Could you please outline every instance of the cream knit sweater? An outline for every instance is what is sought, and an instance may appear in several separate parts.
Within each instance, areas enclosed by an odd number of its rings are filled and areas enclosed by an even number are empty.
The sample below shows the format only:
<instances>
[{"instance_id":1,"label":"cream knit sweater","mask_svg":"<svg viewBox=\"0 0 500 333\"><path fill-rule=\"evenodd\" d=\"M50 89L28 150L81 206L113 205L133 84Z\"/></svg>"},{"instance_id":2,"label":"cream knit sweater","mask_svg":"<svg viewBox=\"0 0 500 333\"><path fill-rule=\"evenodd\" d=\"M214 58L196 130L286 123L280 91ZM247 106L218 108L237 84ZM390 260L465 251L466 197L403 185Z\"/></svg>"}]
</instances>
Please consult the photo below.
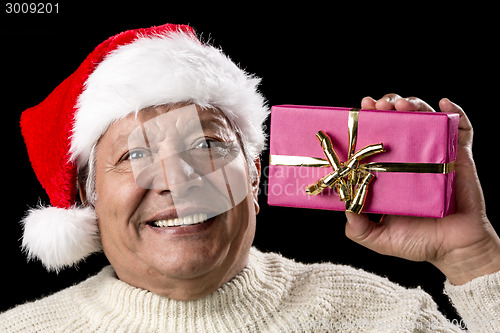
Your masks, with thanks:
<instances>
[{"instance_id":1,"label":"cream knit sweater","mask_svg":"<svg viewBox=\"0 0 500 333\"><path fill-rule=\"evenodd\" d=\"M458 328L448 323L439 311L430 296L420 289L407 289L390 282L386 279L348 266L329 264L301 264L272 253L264 253L252 248L248 266L237 276L212 294L200 300L185 302L168 299L144 290L133 287L117 279L112 268L108 266L99 273L85 281L43 299L16 307L0 315L0 332L197 332L438 332L460 332ZM445 290L464 319L470 323L469 328L471 332L500 332L500 272L477 279L461 287L446 284Z\"/></svg>"}]
</instances>

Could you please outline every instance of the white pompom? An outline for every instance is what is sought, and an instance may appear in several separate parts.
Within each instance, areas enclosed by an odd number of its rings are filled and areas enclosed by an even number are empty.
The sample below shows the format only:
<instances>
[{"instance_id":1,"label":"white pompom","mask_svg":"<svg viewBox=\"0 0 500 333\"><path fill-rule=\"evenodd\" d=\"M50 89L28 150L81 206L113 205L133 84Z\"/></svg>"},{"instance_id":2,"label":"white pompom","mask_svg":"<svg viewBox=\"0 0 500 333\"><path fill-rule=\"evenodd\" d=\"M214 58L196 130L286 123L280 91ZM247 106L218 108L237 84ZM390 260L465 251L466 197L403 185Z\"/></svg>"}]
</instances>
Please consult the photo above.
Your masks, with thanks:
<instances>
[{"instance_id":1,"label":"white pompom","mask_svg":"<svg viewBox=\"0 0 500 333\"><path fill-rule=\"evenodd\" d=\"M100 240L95 211L91 207L66 209L53 207L41 207L29 210L27 215L22 221L24 228L24 233L22 243L22 248L26 253L29 260L37 258L41 261L48 271L54 271L58 272L62 269L66 267L72 266L92 253L101 251L102 247Z\"/></svg>"}]
</instances>

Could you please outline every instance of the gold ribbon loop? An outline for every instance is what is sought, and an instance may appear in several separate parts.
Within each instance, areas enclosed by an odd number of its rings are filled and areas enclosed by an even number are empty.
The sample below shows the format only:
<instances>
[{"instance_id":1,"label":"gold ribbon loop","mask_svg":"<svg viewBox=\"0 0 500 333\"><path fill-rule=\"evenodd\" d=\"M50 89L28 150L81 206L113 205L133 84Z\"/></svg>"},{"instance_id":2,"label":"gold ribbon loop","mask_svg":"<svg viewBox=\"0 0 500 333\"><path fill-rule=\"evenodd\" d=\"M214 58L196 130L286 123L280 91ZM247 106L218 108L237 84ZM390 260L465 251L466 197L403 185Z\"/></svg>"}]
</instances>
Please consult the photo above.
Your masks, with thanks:
<instances>
[{"instance_id":1,"label":"gold ribbon loop","mask_svg":"<svg viewBox=\"0 0 500 333\"><path fill-rule=\"evenodd\" d=\"M330 138L327 134L320 130L320 131L317 132L316 136L317 138L320 142L323 149L324 155L326 156L327 160L334 171L336 171L341 168L341 164L338 157L334 151L332 142Z\"/></svg>"},{"instance_id":2,"label":"gold ribbon loop","mask_svg":"<svg viewBox=\"0 0 500 333\"><path fill-rule=\"evenodd\" d=\"M353 211L358 213L362 210L367 193L369 184L374 177L374 175L364 170L360 169L359 161L370 156L380 153L385 152L382 143L375 144L367 146L354 153L354 149L348 149L351 155L345 163L340 163L330 138L325 132L319 131L316 135L322 146L325 157L334 171L324 176L314 183L306 187L306 193L310 195L318 195L328 187L332 188L336 186L341 201L346 201L346 210ZM355 139L355 134L350 132L350 137ZM355 140L350 140L351 144L355 144ZM357 129L357 121L353 123Z\"/></svg>"},{"instance_id":3,"label":"gold ribbon loop","mask_svg":"<svg viewBox=\"0 0 500 333\"><path fill-rule=\"evenodd\" d=\"M368 186L375 176L371 173L367 173L365 177L361 180L358 189L357 189L353 199L350 201L349 206L346 210L349 211L359 214L361 211L364 205L365 200L368 192Z\"/></svg>"}]
</instances>

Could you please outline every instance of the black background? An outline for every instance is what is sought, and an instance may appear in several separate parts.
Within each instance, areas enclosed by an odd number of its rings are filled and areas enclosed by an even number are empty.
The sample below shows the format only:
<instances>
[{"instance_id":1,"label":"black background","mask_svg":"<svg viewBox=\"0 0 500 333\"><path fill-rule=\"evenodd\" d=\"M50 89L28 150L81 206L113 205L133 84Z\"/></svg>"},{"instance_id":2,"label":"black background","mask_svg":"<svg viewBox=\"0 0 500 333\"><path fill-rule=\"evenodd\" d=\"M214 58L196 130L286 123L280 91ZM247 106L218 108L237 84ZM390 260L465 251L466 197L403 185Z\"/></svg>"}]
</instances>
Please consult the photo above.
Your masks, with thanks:
<instances>
[{"instance_id":1,"label":"black background","mask_svg":"<svg viewBox=\"0 0 500 333\"><path fill-rule=\"evenodd\" d=\"M451 6L406 2L371 5L367 2L335 3L319 5L312 1L286 5L250 2L203 5L192 3L174 6L166 2L149 3L142 1L109 5L87 2L59 3L59 14L7 14L2 6L0 35L2 42L0 65L2 69L1 109L3 122L1 153L2 181L4 195L1 240L1 283L0 312L20 303L46 295L82 280L98 271L107 262L103 255L93 255L75 269L68 269L58 274L46 272L39 262L27 262L20 250L21 227L19 222L28 208L49 201L31 169L18 124L22 110L40 103L59 83L72 73L90 52L103 40L124 30L168 23L185 23L194 27L202 39L222 48L241 67L262 78L261 92L267 97L269 105L295 104L358 107L363 96L378 98L391 91L405 96L418 96L436 108L440 98L447 97L462 106L473 123L475 131L474 154L486 199L489 217L494 226L499 215L495 208L496 191L499 185L495 157L497 107L498 67L496 61L498 49L498 26L492 18L496 8L472 6L465 2ZM348 240L344 235L345 213L274 207L268 207L266 195L268 152L264 152L259 216L255 244L261 250L274 251L303 262L332 262L352 265L385 276L406 287L420 286L432 295L450 319L457 318L442 292L444 276L430 264L411 262L374 253Z\"/></svg>"}]
</instances>

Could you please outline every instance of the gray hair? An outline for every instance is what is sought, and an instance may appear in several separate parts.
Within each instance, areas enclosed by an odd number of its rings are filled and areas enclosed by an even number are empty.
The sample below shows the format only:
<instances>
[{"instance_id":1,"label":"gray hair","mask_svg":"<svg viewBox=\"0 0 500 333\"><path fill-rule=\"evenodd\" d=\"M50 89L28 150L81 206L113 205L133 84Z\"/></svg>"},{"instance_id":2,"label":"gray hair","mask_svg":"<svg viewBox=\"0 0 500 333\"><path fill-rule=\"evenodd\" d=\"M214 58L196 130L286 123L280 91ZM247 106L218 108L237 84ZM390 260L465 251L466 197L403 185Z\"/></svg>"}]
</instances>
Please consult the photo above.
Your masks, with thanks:
<instances>
[{"instance_id":1,"label":"gray hair","mask_svg":"<svg viewBox=\"0 0 500 333\"><path fill-rule=\"evenodd\" d=\"M84 205L89 205L94 207L97 199L96 184L96 157L97 143L93 145L90 154L89 160L86 164L82 166L78 166L78 182L83 184L85 192L85 200Z\"/></svg>"}]
</instances>

